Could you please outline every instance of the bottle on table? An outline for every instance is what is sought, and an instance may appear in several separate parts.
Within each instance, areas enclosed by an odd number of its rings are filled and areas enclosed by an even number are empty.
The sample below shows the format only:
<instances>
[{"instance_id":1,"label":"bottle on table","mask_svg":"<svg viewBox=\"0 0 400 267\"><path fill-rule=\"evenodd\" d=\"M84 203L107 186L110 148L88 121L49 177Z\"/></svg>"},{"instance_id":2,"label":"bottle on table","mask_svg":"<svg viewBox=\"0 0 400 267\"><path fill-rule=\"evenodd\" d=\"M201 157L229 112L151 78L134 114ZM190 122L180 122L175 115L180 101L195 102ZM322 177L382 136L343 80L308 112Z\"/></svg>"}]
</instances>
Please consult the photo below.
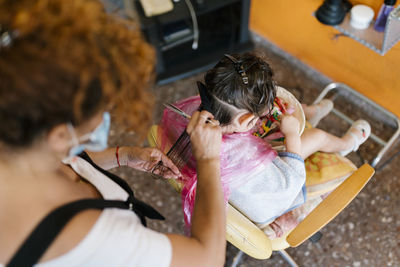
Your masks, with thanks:
<instances>
[{"instance_id":1,"label":"bottle on table","mask_svg":"<svg viewBox=\"0 0 400 267\"><path fill-rule=\"evenodd\" d=\"M383 32L385 28L388 17L390 13L394 8L395 3L396 5L396 0L384 0L384 4L382 5L377 17L376 22L375 20L374 28L376 31Z\"/></svg>"}]
</instances>

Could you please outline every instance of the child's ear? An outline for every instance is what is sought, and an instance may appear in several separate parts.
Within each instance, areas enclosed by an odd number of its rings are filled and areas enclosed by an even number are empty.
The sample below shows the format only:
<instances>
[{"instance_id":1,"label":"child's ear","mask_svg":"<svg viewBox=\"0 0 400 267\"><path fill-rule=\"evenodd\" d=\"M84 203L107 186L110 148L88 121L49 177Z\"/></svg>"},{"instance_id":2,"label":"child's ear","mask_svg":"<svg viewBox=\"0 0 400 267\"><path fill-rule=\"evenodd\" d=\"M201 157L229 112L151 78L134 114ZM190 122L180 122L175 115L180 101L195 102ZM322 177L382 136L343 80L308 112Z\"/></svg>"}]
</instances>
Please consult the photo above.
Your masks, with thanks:
<instances>
[{"instance_id":1,"label":"child's ear","mask_svg":"<svg viewBox=\"0 0 400 267\"><path fill-rule=\"evenodd\" d=\"M233 117L231 122L227 125L222 126L223 132L223 133L246 132L250 130L250 129L254 127L254 126L258 120L259 119L255 117L255 115L246 111L244 111L237 114Z\"/></svg>"},{"instance_id":2,"label":"child's ear","mask_svg":"<svg viewBox=\"0 0 400 267\"><path fill-rule=\"evenodd\" d=\"M233 123L235 130L235 132L246 132L253 128L258 119L256 117L254 114L247 112L242 112L244 113L239 113L234 119Z\"/></svg>"},{"instance_id":3,"label":"child's ear","mask_svg":"<svg viewBox=\"0 0 400 267\"><path fill-rule=\"evenodd\" d=\"M251 120L255 119L255 118L254 114L248 113L247 113L240 115L238 118L238 123L241 125L248 125L251 121Z\"/></svg>"}]
</instances>

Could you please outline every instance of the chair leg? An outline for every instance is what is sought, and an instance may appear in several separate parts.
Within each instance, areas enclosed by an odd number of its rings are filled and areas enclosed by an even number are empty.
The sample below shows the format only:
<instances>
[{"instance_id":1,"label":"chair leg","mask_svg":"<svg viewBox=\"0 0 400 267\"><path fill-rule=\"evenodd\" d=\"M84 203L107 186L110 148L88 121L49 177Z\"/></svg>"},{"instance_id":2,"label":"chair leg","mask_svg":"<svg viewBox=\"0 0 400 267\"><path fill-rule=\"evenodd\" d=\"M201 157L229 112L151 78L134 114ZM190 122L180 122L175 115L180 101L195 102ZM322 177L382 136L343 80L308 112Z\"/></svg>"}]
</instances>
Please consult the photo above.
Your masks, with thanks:
<instances>
[{"instance_id":1,"label":"chair leg","mask_svg":"<svg viewBox=\"0 0 400 267\"><path fill-rule=\"evenodd\" d=\"M278 251L280 254L286 261L291 267L299 267L293 258L284 250L280 250Z\"/></svg>"},{"instance_id":2,"label":"chair leg","mask_svg":"<svg viewBox=\"0 0 400 267\"><path fill-rule=\"evenodd\" d=\"M312 235L309 239L312 243L316 243L319 242L320 238L321 239L323 235L320 231L318 231Z\"/></svg>"},{"instance_id":3,"label":"chair leg","mask_svg":"<svg viewBox=\"0 0 400 267\"><path fill-rule=\"evenodd\" d=\"M280 250L276 252L279 252L280 254L288 264L292 267L299 267L299 266L291 256L284 250ZM237 267L240 262L242 257L244 253L243 251L239 250L235 257L233 258L232 262L231 267Z\"/></svg>"},{"instance_id":4,"label":"chair leg","mask_svg":"<svg viewBox=\"0 0 400 267\"><path fill-rule=\"evenodd\" d=\"M244 254L243 251L239 250L235 257L233 258L232 262L231 267L237 267L237 266L240 262L243 255Z\"/></svg>"}]
</instances>

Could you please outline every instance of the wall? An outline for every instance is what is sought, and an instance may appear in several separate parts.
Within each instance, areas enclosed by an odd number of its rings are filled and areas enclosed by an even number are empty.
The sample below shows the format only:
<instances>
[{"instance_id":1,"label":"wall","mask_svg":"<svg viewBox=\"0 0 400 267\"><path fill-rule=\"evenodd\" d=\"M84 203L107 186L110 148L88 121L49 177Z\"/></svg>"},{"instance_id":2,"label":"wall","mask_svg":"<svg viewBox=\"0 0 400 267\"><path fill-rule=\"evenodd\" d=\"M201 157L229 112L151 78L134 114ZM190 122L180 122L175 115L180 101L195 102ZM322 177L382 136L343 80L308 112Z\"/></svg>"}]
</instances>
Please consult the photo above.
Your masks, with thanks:
<instances>
[{"instance_id":1,"label":"wall","mask_svg":"<svg viewBox=\"0 0 400 267\"><path fill-rule=\"evenodd\" d=\"M250 26L252 30L269 40L300 60L323 73L335 81L345 83L396 114L400 117L400 42L384 55L382 56L350 38L341 36L335 40L334 36L339 32L332 27L321 24L312 14L321 4L323 0L252 0L250 20ZM380 5L383 1L367 0L363 1L353 1L353 3L362 3L370 5L378 12Z\"/></svg>"}]
</instances>

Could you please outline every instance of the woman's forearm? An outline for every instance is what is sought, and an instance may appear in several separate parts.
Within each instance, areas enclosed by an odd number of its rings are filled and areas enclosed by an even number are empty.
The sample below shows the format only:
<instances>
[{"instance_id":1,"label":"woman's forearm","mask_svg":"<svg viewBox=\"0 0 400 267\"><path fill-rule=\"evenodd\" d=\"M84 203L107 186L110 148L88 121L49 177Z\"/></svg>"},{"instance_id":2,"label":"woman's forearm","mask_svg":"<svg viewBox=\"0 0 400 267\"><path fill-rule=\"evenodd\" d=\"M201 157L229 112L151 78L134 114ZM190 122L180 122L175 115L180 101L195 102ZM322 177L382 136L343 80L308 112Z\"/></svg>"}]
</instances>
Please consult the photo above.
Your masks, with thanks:
<instances>
[{"instance_id":1,"label":"woman's forearm","mask_svg":"<svg viewBox=\"0 0 400 267\"><path fill-rule=\"evenodd\" d=\"M201 267L206 266L223 266L225 259L225 247L226 243L225 234L226 233L225 208L219 173L220 167L219 159L214 160L203 160L197 161L198 184L197 184L195 205L192 220L191 236L187 237L171 234L168 235L173 247L173 254L171 266L176 267L197 266Z\"/></svg>"},{"instance_id":2,"label":"woman's forearm","mask_svg":"<svg viewBox=\"0 0 400 267\"><path fill-rule=\"evenodd\" d=\"M215 259L223 264L225 257L225 251L226 217L225 212L226 212L221 183L220 178L220 163L219 159L210 159L208 160L198 161L197 164L198 182L196 192L196 203L192 219L192 237L197 239L210 253Z\"/></svg>"},{"instance_id":3,"label":"woman's forearm","mask_svg":"<svg viewBox=\"0 0 400 267\"><path fill-rule=\"evenodd\" d=\"M187 132L190 136L192 151L196 160L197 170L197 183L195 204L192 219L191 237L184 237L176 235L167 235L172 243L173 253L171 266L223 266L225 258L225 247L226 243L225 236L226 231L225 206L220 178L220 149L222 136L218 121L214 120L212 114L206 111L202 111L194 113L187 127ZM213 123L207 123L210 119Z\"/></svg>"},{"instance_id":4,"label":"woman's forearm","mask_svg":"<svg viewBox=\"0 0 400 267\"><path fill-rule=\"evenodd\" d=\"M177 178L181 176L178 168L174 165L172 161L165 156L159 149L147 147L148 148L136 147L131 147L126 146L122 147L119 147L117 153L117 148L110 148L100 152L88 152L89 155L95 163L105 170L121 166L128 166L135 169L142 171L148 172L152 172L156 166L160 164L164 167L162 173L157 173L157 170L155 173L163 176L166 178Z\"/></svg>"},{"instance_id":5,"label":"woman's forearm","mask_svg":"<svg viewBox=\"0 0 400 267\"><path fill-rule=\"evenodd\" d=\"M95 163L102 168L106 170L113 168L118 167L118 164L116 154L116 148L108 148L108 149L98 152L94 152L86 151L89 156L93 161ZM121 166L126 164L125 154L124 151L125 147L121 147L118 149L119 161Z\"/></svg>"}]
</instances>

